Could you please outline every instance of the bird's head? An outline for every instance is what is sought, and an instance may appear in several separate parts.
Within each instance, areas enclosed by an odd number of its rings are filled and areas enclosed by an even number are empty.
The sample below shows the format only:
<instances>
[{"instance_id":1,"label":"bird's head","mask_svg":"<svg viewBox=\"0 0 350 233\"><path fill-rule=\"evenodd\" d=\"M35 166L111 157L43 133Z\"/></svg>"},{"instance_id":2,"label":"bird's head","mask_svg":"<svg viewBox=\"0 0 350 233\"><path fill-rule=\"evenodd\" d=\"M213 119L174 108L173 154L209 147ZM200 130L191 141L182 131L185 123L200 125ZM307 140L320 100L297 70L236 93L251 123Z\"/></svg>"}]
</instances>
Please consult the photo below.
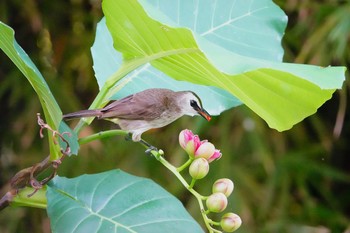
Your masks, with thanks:
<instances>
[{"instance_id":1,"label":"bird's head","mask_svg":"<svg viewBox=\"0 0 350 233\"><path fill-rule=\"evenodd\" d=\"M179 105L185 115L193 116L196 115L200 115L208 121L210 121L211 117L209 113L202 107L202 103L200 99L194 92L190 91L179 92L180 95L179 100Z\"/></svg>"}]
</instances>

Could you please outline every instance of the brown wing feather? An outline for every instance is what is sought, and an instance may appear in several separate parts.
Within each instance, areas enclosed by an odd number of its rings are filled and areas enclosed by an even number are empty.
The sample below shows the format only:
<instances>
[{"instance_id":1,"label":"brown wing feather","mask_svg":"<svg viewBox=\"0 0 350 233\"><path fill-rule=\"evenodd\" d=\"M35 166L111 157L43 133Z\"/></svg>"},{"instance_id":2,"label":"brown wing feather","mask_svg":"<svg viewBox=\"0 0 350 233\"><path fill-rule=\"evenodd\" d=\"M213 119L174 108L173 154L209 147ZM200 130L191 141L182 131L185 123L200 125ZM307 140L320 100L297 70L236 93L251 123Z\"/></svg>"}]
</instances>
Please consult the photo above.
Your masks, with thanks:
<instances>
[{"instance_id":1,"label":"brown wing feather","mask_svg":"<svg viewBox=\"0 0 350 233\"><path fill-rule=\"evenodd\" d=\"M119 100L113 102L101 110L102 114L100 118L117 118L121 119L142 120L150 120L155 119L160 117L163 112L167 110L169 104L164 104L164 101L168 101L168 96L175 92L164 89L150 89L131 95Z\"/></svg>"}]
</instances>

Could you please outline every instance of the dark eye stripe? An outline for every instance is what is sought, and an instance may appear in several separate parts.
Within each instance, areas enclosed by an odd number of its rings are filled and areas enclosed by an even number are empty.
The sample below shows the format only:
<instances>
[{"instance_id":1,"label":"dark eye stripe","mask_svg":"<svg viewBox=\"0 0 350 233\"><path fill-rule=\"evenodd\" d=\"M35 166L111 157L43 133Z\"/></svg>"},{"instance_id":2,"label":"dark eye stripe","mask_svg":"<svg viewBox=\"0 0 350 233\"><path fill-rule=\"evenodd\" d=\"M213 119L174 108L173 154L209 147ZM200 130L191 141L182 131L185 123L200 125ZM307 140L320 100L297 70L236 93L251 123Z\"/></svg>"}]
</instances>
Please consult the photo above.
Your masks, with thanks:
<instances>
[{"instance_id":1,"label":"dark eye stripe","mask_svg":"<svg viewBox=\"0 0 350 233\"><path fill-rule=\"evenodd\" d=\"M197 94L191 91L192 94L196 97L197 97L197 98L199 102L199 106L198 107L198 102L197 104L198 108L200 106L201 107L202 107L202 103L201 100ZM195 102L197 101L192 100ZM191 104L191 106L192 106L192 105Z\"/></svg>"}]
</instances>

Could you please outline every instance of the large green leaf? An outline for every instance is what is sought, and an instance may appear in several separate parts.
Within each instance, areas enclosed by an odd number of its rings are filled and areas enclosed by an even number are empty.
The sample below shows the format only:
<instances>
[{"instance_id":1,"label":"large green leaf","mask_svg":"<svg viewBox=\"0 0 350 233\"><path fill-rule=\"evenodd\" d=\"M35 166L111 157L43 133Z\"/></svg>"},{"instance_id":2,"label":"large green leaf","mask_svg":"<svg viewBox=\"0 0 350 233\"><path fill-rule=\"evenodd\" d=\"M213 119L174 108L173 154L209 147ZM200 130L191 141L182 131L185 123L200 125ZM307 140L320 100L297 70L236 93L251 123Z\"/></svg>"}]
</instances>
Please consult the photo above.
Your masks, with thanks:
<instances>
[{"instance_id":1,"label":"large green leaf","mask_svg":"<svg viewBox=\"0 0 350 233\"><path fill-rule=\"evenodd\" d=\"M281 45L281 42L287 22L287 17L281 9L270 0L237 0L233 1L229 0L216 1L208 0L197 1L189 0L172 1L166 0L140 0L140 2L148 14L154 19L173 27L183 27L188 28L194 33L195 37L204 38L212 43L217 44L229 51L234 52L240 55L274 61L282 61L284 51Z\"/></svg>"},{"instance_id":2,"label":"large green leaf","mask_svg":"<svg viewBox=\"0 0 350 233\"><path fill-rule=\"evenodd\" d=\"M154 233L173 232L186 232L190 233L203 232L200 227L187 212L178 200L151 180L130 175L119 170L114 170L106 172L92 175L85 175L72 179L57 177L49 183L47 191L47 211L50 218L52 232L97 232L101 233L122 232L150 232Z\"/></svg>"},{"instance_id":3,"label":"large green leaf","mask_svg":"<svg viewBox=\"0 0 350 233\"><path fill-rule=\"evenodd\" d=\"M62 113L46 82L41 74L29 57L20 46L19 46L14 37L14 32L12 28L1 22L0 23L0 47L4 52L13 62L28 80L36 92L42 106L45 116L46 122L50 125L53 130L58 130L60 122L62 118ZM52 139L52 133L49 133L50 149L50 154L52 159L57 159L59 156L59 151L58 145L55 145Z\"/></svg>"},{"instance_id":4,"label":"large green leaf","mask_svg":"<svg viewBox=\"0 0 350 233\"><path fill-rule=\"evenodd\" d=\"M267 121L270 127L280 130L285 130L290 128L296 123L315 112L325 101L329 99L336 88L340 88L344 77L345 67L322 68L313 66L300 66L272 61L281 57L280 49L276 49L276 57L270 56L268 60L253 58L240 55L236 52L234 46L229 49L222 47L221 43L206 37L212 33L201 35L186 28L168 26L177 24L169 17L170 13L165 13L150 4L146 4L147 14L136 0L127 1L123 0L104 0L103 5L107 25L114 41L114 46L123 56L122 70L121 74L127 73L127 68L140 66L148 63L174 79L191 82L198 84L217 87L225 90L235 96L254 111ZM244 14L251 22L251 17L269 17L261 22L269 22L272 27L260 27L246 30L256 33L277 35L270 32L276 31L280 32L287 18L282 16L280 10L268 11L269 7L263 6L269 2L265 1L259 5L259 1L244 1L250 7L240 8L251 14ZM116 83L123 76L113 74L107 81L108 85ZM200 25L205 21L204 17L196 17L196 23ZM217 8L222 10L222 6L207 4L210 9ZM159 22L149 17L149 15L159 20L163 19L168 25ZM168 7L174 11L178 11L184 7ZM255 42L259 47L259 40L269 40L261 36ZM213 22L209 27L213 32L216 28ZM282 20L283 24L275 24L277 18ZM255 22L242 25L248 28ZM216 1L216 4L224 4L224 1ZM239 20L230 19L230 22L238 22ZM196 13L190 9L187 14ZM211 23L214 17L208 17ZM176 1L182 4L186 1ZM265 42L260 46L267 46ZM276 41L280 41L281 35ZM145 7L145 1L142 2ZM242 3L241 0L236 1Z\"/></svg>"},{"instance_id":5,"label":"large green leaf","mask_svg":"<svg viewBox=\"0 0 350 233\"><path fill-rule=\"evenodd\" d=\"M224 90L215 87L205 86L183 81L178 81L170 77L147 63L125 76L118 84L120 87L118 92L110 98L113 99L118 99L143 90L151 88L167 88L175 91L186 90L194 90L201 98L205 109L213 115L219 115L222 111L241 104L239 100ZM112 37L105 23L105 17L97 25L96 35L94 44L91 49L94 64L93 66L99 87L102 88L108 78L114 74L122 64L122 55L114 49Z\"/></svg>"}]
</instances>

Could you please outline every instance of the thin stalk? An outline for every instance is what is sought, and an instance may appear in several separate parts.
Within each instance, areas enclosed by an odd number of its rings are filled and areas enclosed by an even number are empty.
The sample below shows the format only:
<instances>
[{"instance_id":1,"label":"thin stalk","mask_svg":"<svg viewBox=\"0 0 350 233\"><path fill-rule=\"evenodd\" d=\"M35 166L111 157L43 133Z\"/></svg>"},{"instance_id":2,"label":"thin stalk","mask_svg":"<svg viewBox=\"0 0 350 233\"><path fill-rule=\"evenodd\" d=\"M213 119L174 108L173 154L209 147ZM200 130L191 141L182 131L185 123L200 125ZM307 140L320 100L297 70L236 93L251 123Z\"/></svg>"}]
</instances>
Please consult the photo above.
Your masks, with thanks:
<instances>
[{"instance_id":1,"label":"thin stalk","mask_svg":"<svg viewBox=\"0 0 350 233\"><path fill-rule=\"evenodd\" d=\"M187 160L184 164L177 168L177 171L180 172L181 172L191 164L193 160L192 158L189 158L189 160Z\"/></svg>"},{"instance_id":2,"label":"thin stalk","mask_svg":"<svg viewBox=\"0 0 350 233\"><path fill-rule=\"evenodd\" d=\"M155 151L150 152L155 156L155 158L174 174L187 190L193 194L197 200L197 201L199 205L201 214L206 226L210 233L220 233L222 232L213 228L212 228L211 224L214 223L212 220L207 217L207 214L202 201L205 197L204 197L192 188L190 186L187 182L178 171L178 169L163 158L162 153Z\"/></svg>"},{"instance_id":3,"label":"thin stalk","mask_svg":"<svg viewBox=\"0 0 350 233\"><path fill-rule=\"evenodd\" d=\"M98 133L87 136L88 137L80 138L78 141L80 145L88 143L92 141L104 138L116 136L126 136L128 133L126 131L120 130L110 130L106 131L102 131Z\"/></svg>"},{"instance_id":4,"label":"thin stalk","mask_svg":"<svg viewBox=\"0 0 350 233\"><path fill-rule=\"evenodd\" d=\"M194 179L192 178L190 185L191 190L194 186L195 185L196 179Z\"/></svg>"},{"instance_id":5,"label":"thin stalk","mask_svg":"<svg viewBox=\"0 0 350 233\"><path fill-rule=\"evenodd\" d=\"M220 226L221 225L220 222L212 221L214 220L209 219L208 221L211 225Z\"/></svg>"}]
</instances>

